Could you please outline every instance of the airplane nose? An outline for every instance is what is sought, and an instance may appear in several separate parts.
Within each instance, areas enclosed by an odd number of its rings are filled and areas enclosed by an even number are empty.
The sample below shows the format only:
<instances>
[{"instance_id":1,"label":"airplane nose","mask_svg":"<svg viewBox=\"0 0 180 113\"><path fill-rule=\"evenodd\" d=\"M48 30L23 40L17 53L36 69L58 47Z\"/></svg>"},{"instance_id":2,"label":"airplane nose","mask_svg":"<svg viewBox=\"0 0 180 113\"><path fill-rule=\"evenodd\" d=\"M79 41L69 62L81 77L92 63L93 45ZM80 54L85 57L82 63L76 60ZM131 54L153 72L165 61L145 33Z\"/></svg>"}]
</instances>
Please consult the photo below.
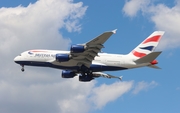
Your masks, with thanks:
<instances>
[{"instance_id":1,"label":"airplane nose","mask_svg":"<svg viewBox=\"0 0 180 113\"><path fill-rule=\"evenodd\" d=\"M17 61L17 55L14 59L15 64Z\"/></svg>"},{"instance_id":2,"label":"airplane nose","mask_svg":"<svg viewBox=\"0 0 180 113\"><path fill-rule=\"evenodd\" d=\"M18 63L19 59L20 60L19 56L17 56L14 58L14 62L17 63Z\"/></svg>"}]
</instances>

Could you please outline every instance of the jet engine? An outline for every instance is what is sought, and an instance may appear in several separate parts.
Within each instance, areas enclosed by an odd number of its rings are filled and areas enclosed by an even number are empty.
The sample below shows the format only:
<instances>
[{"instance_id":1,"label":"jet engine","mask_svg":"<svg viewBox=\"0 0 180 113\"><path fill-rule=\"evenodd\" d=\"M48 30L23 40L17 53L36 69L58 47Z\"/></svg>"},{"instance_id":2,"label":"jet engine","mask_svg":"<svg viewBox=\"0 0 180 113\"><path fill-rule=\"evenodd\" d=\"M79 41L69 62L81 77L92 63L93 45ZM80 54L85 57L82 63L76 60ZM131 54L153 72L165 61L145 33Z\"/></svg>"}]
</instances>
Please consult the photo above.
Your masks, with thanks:
<instances>
[{"instance_id":1,"label":"jet engine","mask_svg":"<svg viewBox=\"0 0 180 113\"><path fill-rule=\"evenodd\" d=\"M79 76L79 81L84 82L88 82L94 79L92 76Z\"/></svg>"},{"instance_id":2,"label":"jet engine","mask_svg":"<svg viewBox=\"0 0 180 113\"><path fill-rule=\"evenodd\" d=\"M71 50L72 53L81 53L85 51L86 47L82 45L72 45L70 50Z\"/></svg>"},{"instance_id":3,"label":"jet engine","mask_svg":"<svg viewBox=\"0 0 180 113\"><path fill-rule=\"evenodd\" d=\"M56 54L56 60L60 62L63 62L71 60L70 59L70 55L66 54Z\"/></svg>"},{"instance_id":4,"label":"jet engine","mask_svg":"<svg viewBox=\"0 0 180 113\"><path fill-rule=\"evenodd\" d=\"M76 74L76 73L72 71L62 71L62 78L72 78L77 75Z\"/></svg>"}]
</instances>

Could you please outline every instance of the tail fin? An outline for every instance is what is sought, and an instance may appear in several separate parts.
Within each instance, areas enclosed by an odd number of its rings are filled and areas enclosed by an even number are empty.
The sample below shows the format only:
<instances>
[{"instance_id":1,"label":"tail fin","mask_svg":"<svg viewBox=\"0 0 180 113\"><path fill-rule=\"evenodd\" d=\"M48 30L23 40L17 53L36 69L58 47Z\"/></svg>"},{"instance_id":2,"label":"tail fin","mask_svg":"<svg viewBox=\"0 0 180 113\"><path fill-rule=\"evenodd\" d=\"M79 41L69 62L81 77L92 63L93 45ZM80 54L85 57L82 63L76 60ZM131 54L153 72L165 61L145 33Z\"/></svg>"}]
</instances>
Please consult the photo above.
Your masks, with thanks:
<instances>
[{"instance_id":1,"label":"tail fin","mask_svg":"<svg viewBox=\"0 0 180 113\"><path fill-rule=\"evenodd\" d=\"M154 51L154 50L157 46L159 43L161 38L164 33L164 31L156 31L154 32L141 43L133 50L127 55L129 55L133 56L137 58L140 58L145 56Z\"/></svg>"}]
</instances>

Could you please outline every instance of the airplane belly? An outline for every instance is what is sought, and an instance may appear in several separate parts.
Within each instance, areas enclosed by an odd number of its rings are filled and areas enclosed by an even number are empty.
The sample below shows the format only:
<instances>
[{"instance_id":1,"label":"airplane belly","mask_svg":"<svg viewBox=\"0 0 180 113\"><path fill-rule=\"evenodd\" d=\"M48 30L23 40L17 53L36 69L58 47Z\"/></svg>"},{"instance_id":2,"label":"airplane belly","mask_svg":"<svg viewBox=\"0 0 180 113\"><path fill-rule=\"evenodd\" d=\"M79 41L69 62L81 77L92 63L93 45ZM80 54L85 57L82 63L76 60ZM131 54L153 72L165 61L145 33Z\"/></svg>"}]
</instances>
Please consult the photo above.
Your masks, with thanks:
<instances>
[{"instance_id":1,"label":"airplane belly","mask_svg":"<svg viewBox=\"0 0 180 113\"><path fill-rule=\"evenodd\" d=\"M71 61L64 62L60 62L54 61L56 62L50 62L54 65L61 66L78 66L76 61L70 60Z\"/></svg>"},{"instance_id":2,"label":"airplane belly","mask_svg":"<svg viewBox=\"0 0 180 113\"><path fill-rule=\"evenodd\" d=\"M91 70L95 72L98 71L96 72L101 71L113 71L122 70L129 69L127 68L115 66L111 66L101 65L96 65L92 64L90 67L90 71Z\"/></svg>"}]
</instances>

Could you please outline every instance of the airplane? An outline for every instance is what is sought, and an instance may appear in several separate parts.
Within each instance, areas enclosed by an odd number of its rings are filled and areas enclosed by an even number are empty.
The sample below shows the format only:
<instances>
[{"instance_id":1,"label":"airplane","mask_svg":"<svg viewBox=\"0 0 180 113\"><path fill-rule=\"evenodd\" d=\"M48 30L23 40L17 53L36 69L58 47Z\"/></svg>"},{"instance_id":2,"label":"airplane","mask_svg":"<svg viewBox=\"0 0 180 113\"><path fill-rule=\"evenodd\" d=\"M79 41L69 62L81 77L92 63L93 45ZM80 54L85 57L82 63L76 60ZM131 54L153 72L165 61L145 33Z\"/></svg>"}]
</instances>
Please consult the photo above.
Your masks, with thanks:
<instances>
[{"instance_id":1,"label":"airplane","mask_svg":"<svg viewBox=\"0 0 180 113\"><path fill-rule=\"evenodd\" d=\"M156 65L159 62L155 59L161 54L162 51L154 51L158 44L159 44L160 40L164 33L164 31L155 31L142 42L134 49L129 53L127 54L121 55L123 54L117 54L101 53L101 49L104 48L103 44L109 39L112 34L115 34L117 29L116 29L112 31L105 32L93 39L88 42L83 44L71 45L70 50L70 51L49 50L41 49L29 50L22 53L14 58L14 62L21 65L21 70L24 71L24 65L31 66L49 67L59 69L63 70L62 71L62 78L72 78L76 76L79 76L79 81L84 82L88 82L98 77L113 78L117 78L121 80L122 80L122 76L119 77L104 73L104 71L114 71L130 69L136 68L145 67L145 66L157 69L161 69Z\"/></svg>"}]
</instances>

